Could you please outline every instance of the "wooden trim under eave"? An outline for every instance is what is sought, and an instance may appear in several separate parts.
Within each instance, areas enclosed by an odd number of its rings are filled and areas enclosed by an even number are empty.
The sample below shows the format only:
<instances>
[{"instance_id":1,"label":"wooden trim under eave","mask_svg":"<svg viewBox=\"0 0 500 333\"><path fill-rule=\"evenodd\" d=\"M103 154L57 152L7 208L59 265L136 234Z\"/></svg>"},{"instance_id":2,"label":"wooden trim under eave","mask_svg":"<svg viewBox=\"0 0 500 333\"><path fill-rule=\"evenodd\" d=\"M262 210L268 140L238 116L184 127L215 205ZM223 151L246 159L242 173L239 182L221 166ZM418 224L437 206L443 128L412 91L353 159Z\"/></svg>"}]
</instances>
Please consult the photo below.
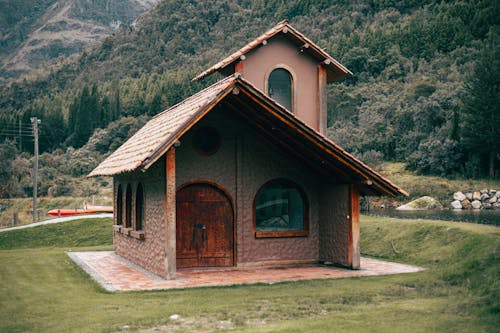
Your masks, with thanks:
<instances>
[{"instance_id":1,"label":"wooden trim under eave","mask_svg":"<svg viewBox=\"0 0 500 333\"><path fill-rule=\"evenodd\" d=\"M352 184L349 188L349 234L348 239L348 258L349 266L353 269L360 269L360 236L359 213L359 192Z\"/></svg>"},{"instance_id":2,"label":"wooden trim under eave","mask_svg":"<svg viewBox=\"0 0 500 333\"><path fill-rule=\"evenodd\" d=\"M327 86L327 71L325 65L319 65L317 73L318 77L318 89L317 91L318 95L317 99L319 115L318 120L318 130L321 134L326 135L327 123L327 90L326 92Z\"/></svg>"},{"instance_id":3,"label":"wooden trim under eave","mask_svg":"<svg viewBox=\"0 0 500 333\"><path fill-rule=\"evenodd\" d=\"M171 148L166 152L165 167L165 182L164 211L164 232L165 250L164 273L166 279L174 279L176 275L176 179L175 148Z\"/></svg>"}]
</instances>

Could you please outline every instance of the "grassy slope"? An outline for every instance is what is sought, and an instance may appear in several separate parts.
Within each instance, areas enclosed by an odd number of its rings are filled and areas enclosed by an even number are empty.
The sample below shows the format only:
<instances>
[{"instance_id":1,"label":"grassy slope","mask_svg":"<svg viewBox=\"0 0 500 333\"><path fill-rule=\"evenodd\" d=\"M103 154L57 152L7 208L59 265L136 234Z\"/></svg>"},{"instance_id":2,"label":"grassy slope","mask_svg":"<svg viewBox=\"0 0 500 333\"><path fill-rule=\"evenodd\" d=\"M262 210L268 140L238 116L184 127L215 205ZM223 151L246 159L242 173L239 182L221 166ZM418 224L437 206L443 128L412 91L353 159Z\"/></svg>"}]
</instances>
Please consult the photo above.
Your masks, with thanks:
<instances>
[{"instance_id":1,"label":"grassy slope","mask_svg":"<svg viewBox=\"0 0 500 333\"><path fill-rule=\"evenodd\" d=\"M110 228L110 219L98 219L98 222L94 219L84 219L72 222L53 224L31 228L0 233L0 250L11 249L29 248L62 247L66 248L86 246L112 245L112 234Z\"/></svg>"},{"instance_id":2,"label":"grassy slope","mask_svg":"<svg viewBox=\"0 0 500 333\"><path fill-rule=\"evenodd\" d=\"M0 228L13 226L13 216L14 212L18 212L18 221L16 225L22 225L32 223L32 216L33 202L32 198L15 198L13 199L0 199L0 206L5 206L4 210L0 211ZM83 197L75 196L71 197L67 196L62 196L60 197L43 197L39 198L38 206L39 214L39 222L53 218L55 218L47 214L48 211L54 209L69 209L82 208L85 200L88 204L92 203L92 196ZM98 188L99 193L94 196L96 206L97 205L112 205L112 190L110 186L103 188ZM80 180L77 178L72 179L76 182Z\"/></svg>"},{"instance_id":3,"label":"grassy slope","mask_svg":"<svg viewBox=\"0 0 500 333\"><path fill-rule=\"evenodd\" d=\"M428 195L433 197L442 203L444 207L449 208L449 202L452 202L453 193L459 191L477 191L483 189L500 189L500 180L492 180L486 179L482 180L462 179L450 179L434 176L427 176L419 175L405 169L405 163L393 163L387 162L377 167L378 171L393 182L404 189L410 194L410 198L400 198L401 201L407 202L422 196ZM380 199L387 202L392 199ZM372 202L379 202L376 198Z\"/></svg>"},{"instance_id":4,"label":"grassy slope","mask_svg":"<svg viewBox=\"0 0 500 333\"><path fill-rule=\"evenodd\" d=\"M498 252L500 243L499 228L479 225L439 222L406 221L369 217L362 217L362 250L363 254L424 266L430 269L420 273L380 277L309 281L280 284L149 292L138 292L111 294L103 291L69 260L64 251L81 249L100 244L96 249L110 249L111 220L87 220L0 234L0 296L0 331L15 332L103 332L145 328L156 328L171 332L212 331L225 327L234 327L237 331L282 332L326 331L369 332L473 332L496 331L499 324L498 315L500 297L497 278L499 274ZM175 313L181 316L181 320L171 321L169 316Z\"/></svg>"}]
</instances>

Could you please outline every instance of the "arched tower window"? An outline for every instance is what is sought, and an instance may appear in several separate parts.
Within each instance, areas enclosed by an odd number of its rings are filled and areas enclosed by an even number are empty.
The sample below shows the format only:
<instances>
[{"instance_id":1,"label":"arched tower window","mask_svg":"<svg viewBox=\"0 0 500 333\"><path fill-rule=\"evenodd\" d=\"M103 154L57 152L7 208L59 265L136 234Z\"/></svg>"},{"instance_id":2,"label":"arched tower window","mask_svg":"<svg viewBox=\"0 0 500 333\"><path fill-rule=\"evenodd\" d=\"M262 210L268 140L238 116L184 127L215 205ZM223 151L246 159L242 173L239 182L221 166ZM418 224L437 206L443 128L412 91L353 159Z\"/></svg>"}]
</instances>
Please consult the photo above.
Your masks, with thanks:
<instances>
[{"instance_id":1,"label":"arched tower window","mask_svg":"<svg viewBox=\"0 0 500 333\"><path fill-rule=\"evenodd\" d=\"M268 95L288 110L293 112L292 106L293 92L293 86L292 77L291 73L287 70L281 67L273 70L270 74L268 78L267 87Z\"/></svg>"},{"instance_id":2,"label":"arched tower window","mask_svg":"<svg viewBox=\"0 0 500 333\"><path fill-rule=\"evenodd\" d=\"M120 185L118 185L118 189L117 189L115 210L116 214L116 224L118 225L122 225L123 223L123 216L122 218L123 212L123 195L122 186Z\"/></svg>"},{"instance_id":3,"label":"arched tower window","mask_svg":"<svg viewBox=\"0 0 500 333\"><path fill-rule=\"evenodd\" d=\"M127 228L131 228L132 224L132 193L130 184L127 184L126 192L125 209L125 227Z\"/></svg>"},{"instance_id":4,"label":"arched tower window","mask_svg":"<svg viewBox=\"0 0 500 333\"><path fill-rule=\"evenodd\" d=\"M136 196L135 217L135 229L139 231L143 230L144 228L144 195L143 188L141 183L139 183L136 192Z\"/></svg>"}]
</instances>

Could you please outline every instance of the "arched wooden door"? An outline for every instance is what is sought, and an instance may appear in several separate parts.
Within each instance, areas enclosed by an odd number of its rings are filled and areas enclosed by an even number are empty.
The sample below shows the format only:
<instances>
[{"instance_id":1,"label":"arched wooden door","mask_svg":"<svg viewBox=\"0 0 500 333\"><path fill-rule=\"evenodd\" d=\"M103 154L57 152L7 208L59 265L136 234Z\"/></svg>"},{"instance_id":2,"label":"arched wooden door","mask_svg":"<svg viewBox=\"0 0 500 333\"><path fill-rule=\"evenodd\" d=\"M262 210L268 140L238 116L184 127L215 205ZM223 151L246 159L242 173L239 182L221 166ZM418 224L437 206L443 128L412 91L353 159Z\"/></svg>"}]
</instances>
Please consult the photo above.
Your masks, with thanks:
<instances>
[{"instance_id":1,"label":"arched wooden door","mask_svg":"<svg viewBox=\"0 0 500 333\"><path fill-rule=\"evenodd\" d=\"M234 220L231 202L225 193L216 187L206 183L194 183L186 186L177 191L176 200L176 245L177 267L224 267L233 265L233 236Z\"/></svg>"}]
</instances>

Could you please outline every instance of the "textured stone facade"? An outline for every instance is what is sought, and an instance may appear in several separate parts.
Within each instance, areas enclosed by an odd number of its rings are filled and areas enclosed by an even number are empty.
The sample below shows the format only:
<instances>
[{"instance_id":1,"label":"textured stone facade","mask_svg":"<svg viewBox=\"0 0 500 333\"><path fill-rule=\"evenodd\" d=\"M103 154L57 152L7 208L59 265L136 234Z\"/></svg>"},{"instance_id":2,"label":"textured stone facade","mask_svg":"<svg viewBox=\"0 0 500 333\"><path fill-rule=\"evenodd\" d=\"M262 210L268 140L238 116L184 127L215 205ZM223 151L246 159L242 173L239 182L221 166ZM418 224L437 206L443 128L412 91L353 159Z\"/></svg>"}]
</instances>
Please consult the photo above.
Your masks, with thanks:
<instances>
[{"instance_id":1,"label":"textured stone facade","mask_svg":"<svg viewBox=\"0 0 500 333\"><path fill-rule=\"evenodd\" d=\"M282 153L274 144L262 140L256 131L249 127L242 121L226 110L217 109L202 120L187 134L181 140L181 146L176 150L177 156L177 182L178 186L194 180L207 181L218 184L228 192L235 208L236 224L236 261L237 265L256 262L295 261L318 261L318 194L317 190L318 181L312 173L295 160ZM256 238L253 231L254 217L254 198L260 187L269 181L278 178L282 178L291 180L304 190L309 204L309 235L305 237L265 238ZM202 126L211 126L218 130L222 138L222 143L218 152L211 156L203 156L194 151L192 133Z\"/></svg>"},{"instance_id":2,"label":"textured stone facade","mask_svg":"<svg viewBox=\"0 0 500 333\"><path fill-rule=\"evenodd\" d=\"M135 227L135 196L137 185L141 182L144 192L144 233L145 239L139 239L115 228L113 240L116 253L131 261L156 274L163 277L165 276L164 268L165 250L164 225L164 213L163 206L165 182L165 172L163 166L165 162L163 157L159 162L152 167L147 173L137 172L118 176L114 178L114 192L116 201L116 192L119 184L121 184L123 191L123 206L125 211L125 195L127 183L132 185L132 223ZM115 226L117 223L115 212Z\"/></svg>"},{"instance_id":3,"label":"textured stone facade","mask_svg":"<svg viewBox=\"0 0 500 333\"><path fill-rule=\"evenodd\" d=\"M190 182L209 182L223 188L230 198L234 209L235 223L235 241L234 262L236 266L248 266L256 264L266 264L329 261L349 266L346 234L349 210L349 191L347 186L326 186L327 180L320 177L298 160L282 152L274 143L264 140L257 131L233 113L220 107L217 107L180 139L180 146L176 148L176 179L177 189ZM145 173L139 172L115 177L115 192L118 183L122 184L124 194L127 182L132 183L134 195L139 180L143 184L145 195L145 240L140 240L128 235L115 231L114 236L115 249L117 253L160 276L164 276L165 240L163 203L165 192L165 160L163 157ZM307 236L256 238L254 227L254 199L261 186L274 179L287 179L298 185L303 191L307 199L309 231ZM208 156L198 153L193 147L193 137L196 130L204 126L216 128L221 137L221 146L215 154Z\"/></svg>"}]
</instances>

